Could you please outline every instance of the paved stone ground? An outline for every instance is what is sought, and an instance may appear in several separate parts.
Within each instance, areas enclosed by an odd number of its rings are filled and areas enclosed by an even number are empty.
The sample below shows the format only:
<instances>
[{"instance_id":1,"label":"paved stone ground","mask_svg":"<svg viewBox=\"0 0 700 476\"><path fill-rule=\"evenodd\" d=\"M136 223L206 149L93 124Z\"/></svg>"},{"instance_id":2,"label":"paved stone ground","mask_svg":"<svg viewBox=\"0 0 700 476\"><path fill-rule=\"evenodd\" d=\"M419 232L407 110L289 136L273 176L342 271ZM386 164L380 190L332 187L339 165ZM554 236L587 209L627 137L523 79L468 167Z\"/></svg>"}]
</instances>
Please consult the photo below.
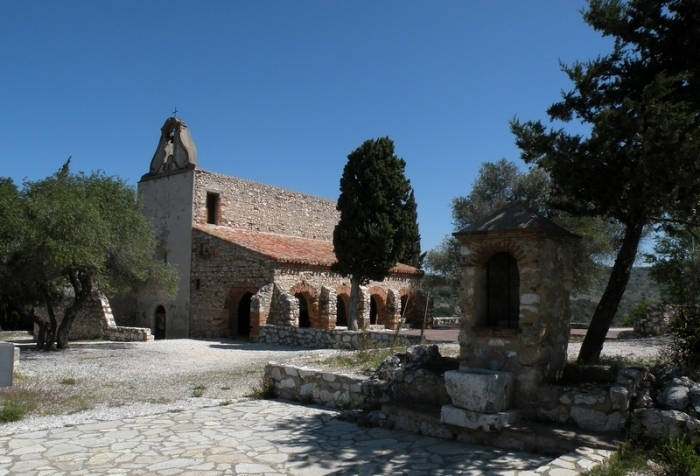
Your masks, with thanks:
<instances>
[{"instance_id":1,"label":"paved stone ground","mask_svg":"<svg viewBox=\"0 0 700 476\"><path fill-rule=\"evenodd\" d=\"M402 432L375 428L364 428L336 419L338 412L277 401L241 399L229 405L158 414L144 417L91 423L0 437L0 474L163 474L298 474L302 475L331 474L493 474L526 475L549 463L550 457L451 442Z\"/></svg>"}]
</instances>

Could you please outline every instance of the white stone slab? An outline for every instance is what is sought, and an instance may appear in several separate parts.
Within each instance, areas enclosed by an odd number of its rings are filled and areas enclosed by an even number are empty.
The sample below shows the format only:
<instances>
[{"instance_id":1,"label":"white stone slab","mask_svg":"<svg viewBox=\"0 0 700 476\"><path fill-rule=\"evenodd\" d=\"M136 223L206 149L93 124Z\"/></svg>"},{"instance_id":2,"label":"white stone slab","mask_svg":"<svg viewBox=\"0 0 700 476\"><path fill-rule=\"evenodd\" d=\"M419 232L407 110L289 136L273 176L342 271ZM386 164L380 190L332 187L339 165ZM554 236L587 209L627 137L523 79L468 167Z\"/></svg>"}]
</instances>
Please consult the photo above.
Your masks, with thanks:
<instances>
[{"instance_id":1,"label":"white stone slab","mask_svg":"<svg viewBox=\"0 0 700 476\"><path fill-rule=\"evenodd\" d=\"M7 387L12 385L12 380L14 363L15 353L13 344L8 342L0 342L0 387Z\"/></svg>"},{"instance_id":2,"label":"white stone slab","mask_svg":"<svg viewBox=\"0 0 700 476\"><path fill-rule=\"evenodd\" d=\"M515 423L519 417L519 412L514 410L494 413L483 413L475 412L456 407L452 405L443 405L441 409L441 422L461 427L475 430L478 429L485 431L500 431L507 425Z\"/></svg>"},{"instance_id":3,"label":"white stone slab","mask_svg":"<svg viewBox=\"0 0 700 476\"><path fill-rule=\"evenodd\" d=\"M447 371L444 375L446 389L452 400L454 406L475 412L486 413L494 413L506 410L511 406L513 387L512 373L485 369L469 368Z\"/></svg>"}]
</instances>

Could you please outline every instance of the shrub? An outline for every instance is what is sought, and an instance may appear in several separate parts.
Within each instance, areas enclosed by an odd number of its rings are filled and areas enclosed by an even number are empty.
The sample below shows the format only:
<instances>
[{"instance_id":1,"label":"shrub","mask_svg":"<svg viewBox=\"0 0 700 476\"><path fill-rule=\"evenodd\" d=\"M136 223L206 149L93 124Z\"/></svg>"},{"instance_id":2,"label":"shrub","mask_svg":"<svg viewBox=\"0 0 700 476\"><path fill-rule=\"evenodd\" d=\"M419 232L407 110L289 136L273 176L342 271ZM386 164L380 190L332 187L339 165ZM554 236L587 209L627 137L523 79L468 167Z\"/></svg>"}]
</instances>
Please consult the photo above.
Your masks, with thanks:
<instances>
[{"instance_id":1,"label":"shrub","mask_svg":"<svg viewBox=\"0 0 700 476\"><path fill-rule=\"evenodd\" d=\"M257 399L272 399L276 397L274 386L267 383L263 379L259 384L251 389L250 397Z\"/></svg>"},{"instance_id":2,"label":"shrub","mask_svg":"<svg viewBox=\"0 0 700 476\"><path fill-rule=\"evenodd\" d=\"M700 458L694 445L683 436L678 438L671 438L664 443L660 450L660 458L667 464L666 473L672 476L700 476Z\"/></svg>"},{"instance_id":3,"label":"shrub","mask_svg":"<svg viewBox=\"0 0 700 476\"><path fill-rule=\"evenodd\" d=\"M673 352L681 362L692 368L696 368L700 363L700 306L678 306L677 311L671 319L669 325L670 331L674 337L671 347Z\"/></svg>"},{"instance_id":4,"label":"shrub","mask_svg":"<svg viewBox=\"0 0 700 476\"><path fill-rule=\"evenodd\" d=\"M0 423L3 423L17 421L23 419L30 411L34 409L35 405L28 401L24 401L17 399L11 399L3 402L0 408Z\"/></svg>"}]
</instances>

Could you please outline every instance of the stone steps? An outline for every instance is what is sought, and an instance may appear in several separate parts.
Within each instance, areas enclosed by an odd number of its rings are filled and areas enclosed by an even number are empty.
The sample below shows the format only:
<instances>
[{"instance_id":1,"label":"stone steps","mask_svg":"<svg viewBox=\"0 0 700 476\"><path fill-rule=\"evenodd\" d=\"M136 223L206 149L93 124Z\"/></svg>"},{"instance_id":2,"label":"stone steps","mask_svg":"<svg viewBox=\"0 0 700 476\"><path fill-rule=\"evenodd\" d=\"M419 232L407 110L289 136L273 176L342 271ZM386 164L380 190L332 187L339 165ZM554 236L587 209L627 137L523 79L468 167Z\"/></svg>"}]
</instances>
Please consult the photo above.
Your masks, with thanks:
<instances>
[{"instance_id":1,"label":"stone steps","mask_svg":"<svg viewBox=\"0 0 700 476\"><path fill-rule=\"evenodd\" d=\"M498 432L489 432L477 430L470 430L442 423L440 419L440 407L418 406L411 404L382 404L380 415L375 415L371 420L384 420L379 423L387 427L441 438L454 439L468 443L494 446L499 448L557 455L574 451L582 447L609 450L615 450L622 444L624 435L608 433L604 434L580 430L574 427L523 421L515 425L509 426Z\"/></svg>"}]
</instances>

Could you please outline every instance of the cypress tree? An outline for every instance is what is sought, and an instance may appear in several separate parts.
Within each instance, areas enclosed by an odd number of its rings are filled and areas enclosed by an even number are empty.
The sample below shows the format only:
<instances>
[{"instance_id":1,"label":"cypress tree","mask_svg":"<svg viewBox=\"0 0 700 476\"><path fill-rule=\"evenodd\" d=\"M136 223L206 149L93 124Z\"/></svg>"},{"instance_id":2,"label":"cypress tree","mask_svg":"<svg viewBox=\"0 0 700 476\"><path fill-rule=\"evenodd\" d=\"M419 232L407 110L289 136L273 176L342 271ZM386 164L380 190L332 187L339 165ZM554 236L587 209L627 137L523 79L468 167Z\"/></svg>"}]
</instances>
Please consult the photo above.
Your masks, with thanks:
<instances>
[{"instance_id":1,"label":"cypress tree","mask_svg":"<svg viewBox=\"0 0 700 476\"><path fill-rule=\"evenodd\" d=\"M340 219L335 229L333 238L335 253L338 261L333 268L338 273L351 276L351 292L348 325L350 329L357 329L357 305L360 285L365 284L371 280L382 281L401 258L417 264L420 253L416 206L412 188L404 173L405 161L394 154L394 142L386 136L375 140L367 140L358 148L349 154L340 182L340 196L336 206L340 213Z\"/></svg>"}]
</instances>

